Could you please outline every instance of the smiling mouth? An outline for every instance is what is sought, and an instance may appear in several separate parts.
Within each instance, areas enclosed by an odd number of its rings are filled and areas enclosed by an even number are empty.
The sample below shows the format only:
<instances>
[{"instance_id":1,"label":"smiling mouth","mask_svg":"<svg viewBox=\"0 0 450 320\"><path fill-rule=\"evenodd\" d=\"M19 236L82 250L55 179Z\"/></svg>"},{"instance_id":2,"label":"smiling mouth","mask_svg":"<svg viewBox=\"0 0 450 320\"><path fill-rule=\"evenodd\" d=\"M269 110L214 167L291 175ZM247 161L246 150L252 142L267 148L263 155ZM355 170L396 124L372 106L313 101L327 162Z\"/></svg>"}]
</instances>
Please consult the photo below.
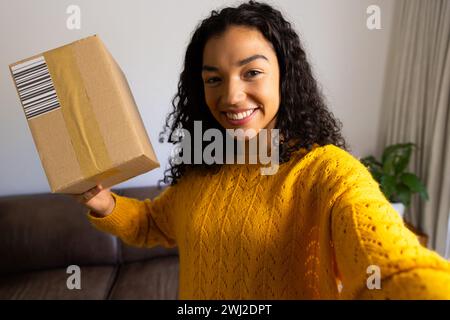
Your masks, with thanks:
<instances>
[{"instance_id":1,"label":"smiling mouth","mask_svg":"<svg viewBox=\"0 0 450 320\"><path fill-rule=\"evenodd\" d=\"M248 109L248 110L237 113L235 112L224 112L225 116L226 114L227 119L236 121L237 120L243 120L251 116L258 108L251 108L253 109Z\"/></svg>"}]
</instances>

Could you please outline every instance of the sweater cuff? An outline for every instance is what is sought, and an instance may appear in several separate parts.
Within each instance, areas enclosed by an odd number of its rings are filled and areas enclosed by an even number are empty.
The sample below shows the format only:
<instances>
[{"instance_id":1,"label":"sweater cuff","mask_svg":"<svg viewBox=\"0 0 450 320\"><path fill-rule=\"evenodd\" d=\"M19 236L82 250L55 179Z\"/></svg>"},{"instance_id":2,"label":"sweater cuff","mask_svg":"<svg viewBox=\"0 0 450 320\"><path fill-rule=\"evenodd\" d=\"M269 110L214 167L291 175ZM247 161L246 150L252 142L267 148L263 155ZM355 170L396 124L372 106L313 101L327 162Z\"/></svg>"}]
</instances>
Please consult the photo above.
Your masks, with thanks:
<instances>
[{"instance_id":1,"label":"sweater cuff","mask_svg":"<svg viewBox=\"0 0 450 320\"><path fill-rule=\"evenodd\" d=\"M92 210L87 211L87 215L88 219L94 226L103 231L112 232L112 233L116 230L120 230L123 225L129 220L128 213L130 206L129 202L133 200L131 199L120 196L112 192L111 194L115 201L115 206L112 212L108 215L104 217L100 217L94 214Z\"/></svg>"}]
</instances>

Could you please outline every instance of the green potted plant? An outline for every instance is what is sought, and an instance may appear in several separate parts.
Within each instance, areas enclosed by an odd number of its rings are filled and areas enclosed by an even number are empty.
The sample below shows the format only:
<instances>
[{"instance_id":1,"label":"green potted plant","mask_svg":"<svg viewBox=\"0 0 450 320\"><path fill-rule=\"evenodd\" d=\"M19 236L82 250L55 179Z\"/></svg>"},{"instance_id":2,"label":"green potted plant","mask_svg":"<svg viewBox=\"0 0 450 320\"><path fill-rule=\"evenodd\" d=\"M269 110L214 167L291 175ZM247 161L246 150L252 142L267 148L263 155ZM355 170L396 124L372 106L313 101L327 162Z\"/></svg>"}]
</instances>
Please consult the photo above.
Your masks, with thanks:
<instances>
[{"instance_id":1,"label":"green potted plant","mask_svg":"<svg viewBox=\"0 0 450 320\"><path fill-rule=\"evenodd\" d=\"M380 162L373 156L369 156L361 159L361 161L369 170L374 178L379 184L382 191L386 197L403 218L403 211L410 206L412 195L418 192L423 200L428 200L428 194L425 186L416 174L406 171L408 166L413 149L416 145L412 143L388 145L383 152Z\"/></svg>"}]
</instances>

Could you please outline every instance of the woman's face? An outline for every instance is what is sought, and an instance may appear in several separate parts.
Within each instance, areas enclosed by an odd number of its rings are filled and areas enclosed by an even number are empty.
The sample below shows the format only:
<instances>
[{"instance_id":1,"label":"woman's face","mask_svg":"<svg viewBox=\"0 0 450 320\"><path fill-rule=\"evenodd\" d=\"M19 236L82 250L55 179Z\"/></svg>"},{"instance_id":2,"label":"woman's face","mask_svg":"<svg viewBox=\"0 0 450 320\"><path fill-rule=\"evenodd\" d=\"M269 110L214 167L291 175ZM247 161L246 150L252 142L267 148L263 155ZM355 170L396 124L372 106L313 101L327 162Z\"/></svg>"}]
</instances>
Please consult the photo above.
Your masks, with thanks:
<instances>
[{"instance_id":1,"label":"woman's face","mask_svg":"<svg viewBox=\"0 0 450 320\"><path fill-rule=\"evenodd\" d=\"M269 129L274 128L276 117L280 102L279 81L279 67L276 54L272 46L257 29L239 26L231 26L222 35L209 39L204 47L202 75L206 102L213 116L225 129L254 129L257 134L262 128Z\"/></svg>"}]
</instances>

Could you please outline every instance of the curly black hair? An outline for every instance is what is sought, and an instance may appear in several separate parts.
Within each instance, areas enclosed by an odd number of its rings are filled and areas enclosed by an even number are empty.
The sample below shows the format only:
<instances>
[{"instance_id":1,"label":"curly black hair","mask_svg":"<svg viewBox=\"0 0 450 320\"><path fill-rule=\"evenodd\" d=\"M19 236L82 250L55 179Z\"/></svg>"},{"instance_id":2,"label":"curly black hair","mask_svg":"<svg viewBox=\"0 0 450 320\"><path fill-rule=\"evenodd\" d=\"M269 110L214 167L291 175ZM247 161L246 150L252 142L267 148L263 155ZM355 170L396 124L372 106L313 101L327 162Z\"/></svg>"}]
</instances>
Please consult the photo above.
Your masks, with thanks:
<instances>
[{"instance_id":1,"label":"curly black hair","mask_svg":"<svg viewBox=\"0 0 450 320\"><path fill-rule=\"evenodd\" d=\"M279 146L279 163L288 162L292 153L301 148L311 149L313 144L324 145L331 144L346 149L346 143L341 133L342 125L327 108L321 93L314 78L304 50L296 33L289 22L285 20L280 12L267 4L254 1L250 1L235 7L226 7L219 11L213 10L208 18L204 19L197 27L193 34L185 55L184 68L180 76L177 93L172 100L173 110L168 114L163 130L160 134L160 143L166 140L175 145L179 139L173 139L173 135L179 127L185 129L194 137L194 121L202 121L202 129L214 128L224 132L224 128L215 120L206 104L201 73L204 46L211 37L223 34L229 26L243 26L257 29L273 46L279 63L280 73L280 104L276 119L275 128L279 129L279 134L282 139ZM164 179L159 181L175 185L191 165L174 162L172 156L169 160L170 169L165 170ZM204 169L220 166L217 164L210 165L203 163L195 166Z\"/></svg>"}]
</instances>

